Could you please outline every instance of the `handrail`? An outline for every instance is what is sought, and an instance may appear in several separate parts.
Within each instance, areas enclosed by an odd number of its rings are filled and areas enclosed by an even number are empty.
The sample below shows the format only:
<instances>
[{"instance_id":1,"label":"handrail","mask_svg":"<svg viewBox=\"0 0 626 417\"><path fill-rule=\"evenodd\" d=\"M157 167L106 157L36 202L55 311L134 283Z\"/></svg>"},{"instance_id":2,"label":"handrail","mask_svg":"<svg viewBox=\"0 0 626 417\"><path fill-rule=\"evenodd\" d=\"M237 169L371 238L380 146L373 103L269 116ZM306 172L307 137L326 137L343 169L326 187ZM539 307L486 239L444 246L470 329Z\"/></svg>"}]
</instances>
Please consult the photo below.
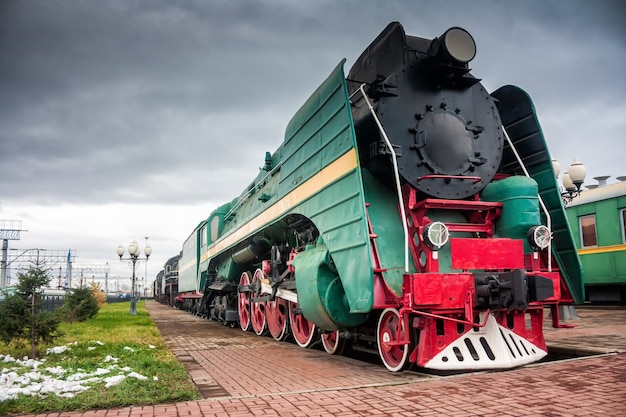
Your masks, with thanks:
<instances>
[{"instance_id":1,"label":"handrail","mask_svg":"<svg viewBox=\"0 0 626 417\"><path fill-rule=\"evenodd\" d=\"M353 92L348 99L350 99L359 91L360 91L367 104L371 114L378 127L379 131L382 135L388 149L392 156L392 160L394 171L394 177L396 185L396 189L398 196L399 206L401 214L405 240L405 273L409 273L409 235L406 214L403 201L396 154L390 141L370 102L364 89L365 83L360 85L359 89Z\"/></svg>"},{"instance_id":2,"label":"handrail","mask_svg":"<svg viewBox=\"0 0 626 417\"><path fill-rule=\"evenodd\" d=\"M503 125L502 130L508 143L525 175L525 176L531 178L528 172L512 142ZM543 211L546 217L547 222L547 226L552 234L551 222L551 218L549 213L540 195L538 195L538 200ZM552 258L552 243L548 247L548 265L547 263L548 272L552 272L551 262Z\"/></svg>"},{"instance_id":3,"label":"handrail","mask_svg":"<svg viewBox=\"0 0 626 417\"><path fill-rule=\"evenodd\" d=\"M237 209L241 207L246 200L259 189L262 188L258 185L265 182L267 178L273 176L278 169L283 165L283 161L280 162L255 184L255 183L251 184L246 192L242 195L240 197L237 202L224 216L224 221L230 218Z\"/></svg>"}]
</instances>

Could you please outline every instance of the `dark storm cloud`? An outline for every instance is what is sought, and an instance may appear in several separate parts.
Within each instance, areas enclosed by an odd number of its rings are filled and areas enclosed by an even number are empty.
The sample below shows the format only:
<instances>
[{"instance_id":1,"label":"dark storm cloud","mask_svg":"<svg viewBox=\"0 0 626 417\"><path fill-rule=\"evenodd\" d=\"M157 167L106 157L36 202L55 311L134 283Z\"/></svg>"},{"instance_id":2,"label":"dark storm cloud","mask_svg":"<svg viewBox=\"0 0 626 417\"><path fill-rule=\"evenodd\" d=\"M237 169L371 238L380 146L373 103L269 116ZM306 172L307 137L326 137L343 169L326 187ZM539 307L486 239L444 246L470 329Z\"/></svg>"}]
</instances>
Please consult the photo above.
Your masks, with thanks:
<instances>
[{"instance_id":1,"label":"dark storm cloud","mask_svg":"<svg viewBox=\"0 0 626 417\"><path fill-rule=\"evenodd\" d=\"M593 106L623 106L624 40L624 15L618 2L508 2L446 2L446 13L437 2L397 1L290 2L286 1L185 1L4 1L0 7L0 162L3 172L0 193L5 201L88 202L132 201L151 202L191 201L198 198L197 188L210 189L216 201L229 200L237 194L231 184L241 187L253 178L265 152L277 148L289 118L343 56L349 65L390 20L401 20L409 34L434 37L453 25L465 26L479 42L479 55L473 67L490 91L506 83L518 84L530 92L549 124L560 127L564 105L582 101ZM553 146L560 150L558 139Z\"/></svg>"},{"instance_id":2,"label":"dark storm cloud","mask_svg":"<svg viewBox=\"0 0 626 417\"><path fill-rule=\"evenodd\" d=\"M408 34L433 38L452 26L462 26L474 36L479 52L470 67L490 92L505 84L519 85L531 94L551 150L565 168L578 155L593 175L624 175L622 139L626 126L625 75L626 54L624 6L618 0L507 0L428 0L194 1L0 0L0 219L23 219L26 230L22 247L70 248L78 253L80 263L113 263L112 275L128 276L128 268L115 257L116 245L149 236L154 251L149 264L151 280L169 257L179 252L185 237L218 205L234 199L256 175L266 152L278 148L290 118L343 57L347 59L346 70L389 22L400 21Z\"/></svg>"},{"instance_id":3,"label":"dark storm cloud","mask_svg":"<svg viewBox=\"0 0 626 417\"><path fill-rule=\"evenodd\" d=\"M201 126L201 118L237 108L239 119L245 121L261 107L271 109L283 105L290 89L285 79L297 62L312 64L314 58L306 53L293 56L299 38L304 51L312 47L316 21L305 16L292 15L285 5L259 5L253 2L235 3L106 2L40 2L25 1L4 3L2 17L0 88L5 94L0 109L0 121L3 127L0 157L7 173L0 190L1 194L36 199L62 198L88 200L99 190L112 188L133 178L141 189L144 174L190 166L208 165L198 157L209 154L221 156L210 163L215 167L222 160L248 162L231 147L232 130L222 122ZM269 132L259 129L254 140L274 136L273 147L280 143L279 128Z\"/></svg>"}]
</instances>

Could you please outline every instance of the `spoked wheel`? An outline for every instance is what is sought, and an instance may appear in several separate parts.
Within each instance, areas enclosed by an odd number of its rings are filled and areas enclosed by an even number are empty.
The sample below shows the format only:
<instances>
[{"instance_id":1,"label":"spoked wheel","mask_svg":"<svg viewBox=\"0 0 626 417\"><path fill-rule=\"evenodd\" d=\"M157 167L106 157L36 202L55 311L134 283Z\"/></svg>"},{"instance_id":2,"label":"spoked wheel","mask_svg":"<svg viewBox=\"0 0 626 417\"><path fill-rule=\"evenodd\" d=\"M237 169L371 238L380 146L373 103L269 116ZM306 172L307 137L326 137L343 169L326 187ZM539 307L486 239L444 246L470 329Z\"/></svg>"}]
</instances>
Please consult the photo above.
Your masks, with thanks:
<instances>
[{"instance_id":1,"label":"spoked wheel","mask_svg":"<svg viewBox=\"0 0 626 417\"><path fill-rule=\"evenodd\" d=\"M266 315L267 325L269 332L276 341L283 341L289 336L288 315L288 301L281 298L277 298L273 301L268 301L266 304Z\"/></svg>"},{"instance_id":2,"label":"spoked wheel","mask_svg":"<svg viewBox=\"0 0 626 417\"><path fill-rule=\"evenodd\" d=\"M240 326L243 331L249 331L251 327L251 319L250 292L238 292L238 310L239 322ZM251 282L251 272L244 272L241 276L239 283L240 286L248 286Z\"/></svg>"},{"instance_id":3,"label":"spoked wheel","mask_svg":"<svg viewBox=\"0 0 626 417\"><path fill-rule=\"evenodd\" d=\"M294 310L298 308L298 303L289 302L289 322L293 336L297 344L301 347L307 348L311 346L315 340L316 332L316 326L310 322L301 314L295 314Z\"/></svg>"},{"instance_id":4,"label":"spoked wheel","mask_svg":"<svg viewBox=\"0 0 626 417\"><path fill-rule=\"evenodd\" d=\"M381 314L378 322L377 331L377 343L379 354L386 368L393 372L399 371L405 368L408 364L409 344L397 344L404 330L404 324L401 320L398 310L394 308L387 308Z\"/></svg>"},{"instance_id":5,"label":"spoked wheel","mask_svg":"<svg viewBox=\"0 0 626 417\"><path fill-rule=\"evenodd\" d=\"M333 332L322 333L321 337L323 346L326 352L332 355L341 355L345 347L346 339L340 336L338 331L331 331Z\"/></svg>"},{"instance_id":6,"label":"spoked wheel","mask_svg":"<svg viewBox=\"0 0 626 417\"><path fill-rule=\"evenodd\" d=\"M257 302L251 301L251 321L252 327L254 331L257 335L264 335L267 333L266 310L266 302ZM257 269L254 274L252 280L253 285L264 278L263 273L260 269ZM253 297L259 294L250 293Z\"/></svg>"}]
</instances>

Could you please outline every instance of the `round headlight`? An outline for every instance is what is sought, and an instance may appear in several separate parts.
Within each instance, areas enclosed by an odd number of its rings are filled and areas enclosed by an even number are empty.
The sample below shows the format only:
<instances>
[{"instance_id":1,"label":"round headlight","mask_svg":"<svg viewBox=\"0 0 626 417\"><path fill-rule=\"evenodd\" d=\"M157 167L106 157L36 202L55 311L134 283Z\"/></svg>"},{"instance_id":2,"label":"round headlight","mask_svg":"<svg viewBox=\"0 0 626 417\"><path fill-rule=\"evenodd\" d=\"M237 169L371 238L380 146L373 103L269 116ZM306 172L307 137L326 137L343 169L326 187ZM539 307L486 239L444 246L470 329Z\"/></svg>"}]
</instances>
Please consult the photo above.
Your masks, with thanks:
<instances>
[{"instance_id":1,"label":"round headlight","mask_svg":"<svg viewBox=\"0 0 626 417\"><path fill-rule=\"evenodd\" d=\"M433 248L434 250L438 250L442 247L448 242L449 238L449 231L447 227L444 223L440 222L434 222L429 224L425 227L424 234L424 238L427 244Z\"/></svg>"},{"instance_id":2,"label":"round headlight","mask_svg":"<svg viewBox=\"0 0 626 417\"><path fill-rule=\"evenodd\" d=\"M448 53L451 58L461 63L468 63L476 56L476 45L473 38L465 29L454 27L447 31L443 36L443 44L447 53Z\"/></svg>"},{"instance_id":3,"label":"round headlight","mask_svg":"<svg viewBox=\"0 0 626 417\"><path fill-rule=\"evenodd\" d=\"M541 250L546 248L550 245L552 238L552 234L548 228L543 225L531 227L528 231L527 238L529 243L533 248Z\"/></svg>"}]
</instances>

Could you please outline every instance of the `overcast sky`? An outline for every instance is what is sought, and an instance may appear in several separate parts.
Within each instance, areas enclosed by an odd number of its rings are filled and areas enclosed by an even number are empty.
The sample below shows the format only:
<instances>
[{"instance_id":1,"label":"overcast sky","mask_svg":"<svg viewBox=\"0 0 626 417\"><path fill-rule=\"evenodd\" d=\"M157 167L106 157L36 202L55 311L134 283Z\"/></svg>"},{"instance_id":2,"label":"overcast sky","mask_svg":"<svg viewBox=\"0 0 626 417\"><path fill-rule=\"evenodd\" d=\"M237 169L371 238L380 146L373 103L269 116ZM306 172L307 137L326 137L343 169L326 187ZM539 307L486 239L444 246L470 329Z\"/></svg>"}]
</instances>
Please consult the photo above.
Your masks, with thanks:
<instances>
[{"instance_id":1,"label":"overcast sky","mask_svg":"<svg viewBox=\"0 0 626 417\"><path fill-rule=\"evenodd\" d=\"M625 176L626 86L626 10L621 0L433 1L420 0L236 1L117 1L1 0L0 5L0 220L22 220L21 240L8 242L11 249L75 250L75 264L111 264L111 277L124 277L126 283L132 269L116 257L116 247L136 239L143 249L146 235L153 250L148 266L148 281L152 281L167 259L177 253L192 229L216 207L236 197L257 174L266 153L280 146L289 119L343 57L347 59L346 74L356 58L390 21L400 21L409 35L434 38L452 26L462 26L475 37L478 53L470 67L490 92L506 84L518 85L531 95L553 156L566 168L576 156L588 167L587 183L594 183L594 175ZM140 264L137 275L145 276L145 266Z\"/></svg>"}]
</instances>

